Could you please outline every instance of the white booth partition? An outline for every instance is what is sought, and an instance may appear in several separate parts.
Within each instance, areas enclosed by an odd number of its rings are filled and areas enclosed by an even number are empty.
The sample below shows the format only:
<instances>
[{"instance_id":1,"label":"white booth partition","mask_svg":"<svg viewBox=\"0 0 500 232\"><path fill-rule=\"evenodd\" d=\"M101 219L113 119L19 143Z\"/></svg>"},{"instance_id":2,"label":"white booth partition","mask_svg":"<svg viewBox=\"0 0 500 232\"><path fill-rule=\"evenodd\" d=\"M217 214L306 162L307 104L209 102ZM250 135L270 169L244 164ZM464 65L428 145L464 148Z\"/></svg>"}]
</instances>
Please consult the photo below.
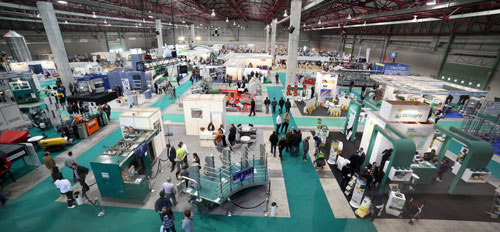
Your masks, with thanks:
<instances>
[{"instance_id":1,"label":"white booth partition","mask_svg":"<svg viewBox=\"0 0 500 232\"><path fill-rule=\"evenodd\" d=\"M225 126L226 110L225 103L225 99L226 95L222 94L191 94L186 97L183 101L184 117L185 121L186 135L199 135L206 130L202 131L201 128L207 129L209 123L212 122L217 129L221 124Z\"/></svg>"}]
</instances>

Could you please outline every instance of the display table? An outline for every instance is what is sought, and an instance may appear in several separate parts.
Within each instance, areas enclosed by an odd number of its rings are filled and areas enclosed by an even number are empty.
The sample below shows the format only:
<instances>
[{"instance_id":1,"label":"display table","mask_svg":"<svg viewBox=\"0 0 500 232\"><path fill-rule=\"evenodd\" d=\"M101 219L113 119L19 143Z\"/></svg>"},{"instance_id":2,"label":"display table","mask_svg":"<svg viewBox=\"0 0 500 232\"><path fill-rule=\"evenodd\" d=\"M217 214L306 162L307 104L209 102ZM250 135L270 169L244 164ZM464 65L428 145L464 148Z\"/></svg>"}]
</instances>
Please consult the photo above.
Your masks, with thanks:
<instances>
[{"instance_id":1,"label":"display table","mask_svg":"<svg viewBox=\"0 0 500 232\"><path fill-rule=\"evenodd\" d=\"M396 193L395 191L391 191L389 195L389 198L386 205L386 213L396 216L398 216L402 213L403 209L406 199L405 200L405 195L401 193Z\"/></svg>"},{"instance_id":2,"label":"display table","mask_svg":"<svg viewBox=\"0 0 500 232\"><path fill-rule=\"evenodd\" d=\"M213 147L217 146L214 144L215 136L216 138L215 132L206 130L204 131L200 131L199 135L200 139L200 146L203 147Z\"/></svg>"},{"instance_id":3,"label":"display table","mask_svg":"<svg viewBox=\"0 0 500 232\"><path fill-rule=\"evenodd\" d=\"M434 179L438 170L434 165L429 162L426 161L418 164L411 164L411 170L412 168L414 174L418 175L420 179L415 182L415 184L431 184L433 179Z\"/></svg>"},{"instance_id":4,"label":"display table","mask_svg":"<svg viewBox=\"0 0 500 232\"><path fill-rule=\"evenodd\" d=\"M251 139L249 136L242 136L240 139L241 143L245 144L250 143Z\"/></svg>"}]
</instances>

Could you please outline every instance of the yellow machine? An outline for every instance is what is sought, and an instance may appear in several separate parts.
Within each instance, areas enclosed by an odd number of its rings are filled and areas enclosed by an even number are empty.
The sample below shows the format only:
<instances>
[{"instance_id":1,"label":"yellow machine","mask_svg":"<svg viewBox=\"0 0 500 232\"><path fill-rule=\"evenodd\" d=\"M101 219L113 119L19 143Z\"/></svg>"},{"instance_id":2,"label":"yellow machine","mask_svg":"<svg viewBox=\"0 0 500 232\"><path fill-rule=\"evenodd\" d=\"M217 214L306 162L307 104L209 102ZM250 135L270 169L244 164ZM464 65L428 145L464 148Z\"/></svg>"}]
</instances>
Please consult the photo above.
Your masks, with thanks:
<instances>
[{"instance_id":1,"label":"yellow machine","mask_svg":"<svg viewBox=\"0 0 500 232\"><path fill-rule=\"evenodd\" d=\"M55 149L62 148L68 143L67 138L68 137L55 137L57 138L52 138L41 140L40 139L40 144L43 150Z\"/></svg>"}]
</instances>

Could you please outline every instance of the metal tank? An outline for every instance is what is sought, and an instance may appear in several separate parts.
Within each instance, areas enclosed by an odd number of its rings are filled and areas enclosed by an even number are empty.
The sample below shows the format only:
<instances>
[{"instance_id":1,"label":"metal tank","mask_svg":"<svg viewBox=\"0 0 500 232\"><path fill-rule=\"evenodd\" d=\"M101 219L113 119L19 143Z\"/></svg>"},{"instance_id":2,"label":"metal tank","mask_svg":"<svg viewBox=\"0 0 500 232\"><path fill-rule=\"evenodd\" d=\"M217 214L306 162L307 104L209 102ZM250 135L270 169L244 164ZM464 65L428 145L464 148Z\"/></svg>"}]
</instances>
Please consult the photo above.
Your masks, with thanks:
<instances>
[{"instance_id":1,"label":"metal tank","mask_svg":"<svg viewBox=\"0 0 500 232\"><path fill-rule=\"evenodd\" d=\"M18 62L22 62L31 61L32 59L30 52L23 36L14 31L10 30L9 32L4 35L4 37L10 50L14 60Z\"/></svg>"}]
</instances>

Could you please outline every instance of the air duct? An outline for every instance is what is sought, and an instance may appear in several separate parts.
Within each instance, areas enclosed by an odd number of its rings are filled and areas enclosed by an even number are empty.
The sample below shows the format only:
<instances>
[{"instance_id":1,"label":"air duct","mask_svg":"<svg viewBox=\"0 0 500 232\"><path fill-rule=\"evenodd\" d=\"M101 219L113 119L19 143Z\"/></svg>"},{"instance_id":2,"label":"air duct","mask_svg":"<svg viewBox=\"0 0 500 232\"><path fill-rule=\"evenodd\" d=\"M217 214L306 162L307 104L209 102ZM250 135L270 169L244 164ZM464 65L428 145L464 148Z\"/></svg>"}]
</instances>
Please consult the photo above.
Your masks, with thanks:
<instances>
[{"instance_id":1,"label":"air duct","mask_svg":"<svg viewBox=\"0 0 500 232\"><path fill-rule=\"evenodd\" d=\"M31 61L32 59L30 52L23 36L14 31L11 30L2 37L4 37L13 57L13 59L19 62L22 62Z\"/></svg>"}]
</instances>

